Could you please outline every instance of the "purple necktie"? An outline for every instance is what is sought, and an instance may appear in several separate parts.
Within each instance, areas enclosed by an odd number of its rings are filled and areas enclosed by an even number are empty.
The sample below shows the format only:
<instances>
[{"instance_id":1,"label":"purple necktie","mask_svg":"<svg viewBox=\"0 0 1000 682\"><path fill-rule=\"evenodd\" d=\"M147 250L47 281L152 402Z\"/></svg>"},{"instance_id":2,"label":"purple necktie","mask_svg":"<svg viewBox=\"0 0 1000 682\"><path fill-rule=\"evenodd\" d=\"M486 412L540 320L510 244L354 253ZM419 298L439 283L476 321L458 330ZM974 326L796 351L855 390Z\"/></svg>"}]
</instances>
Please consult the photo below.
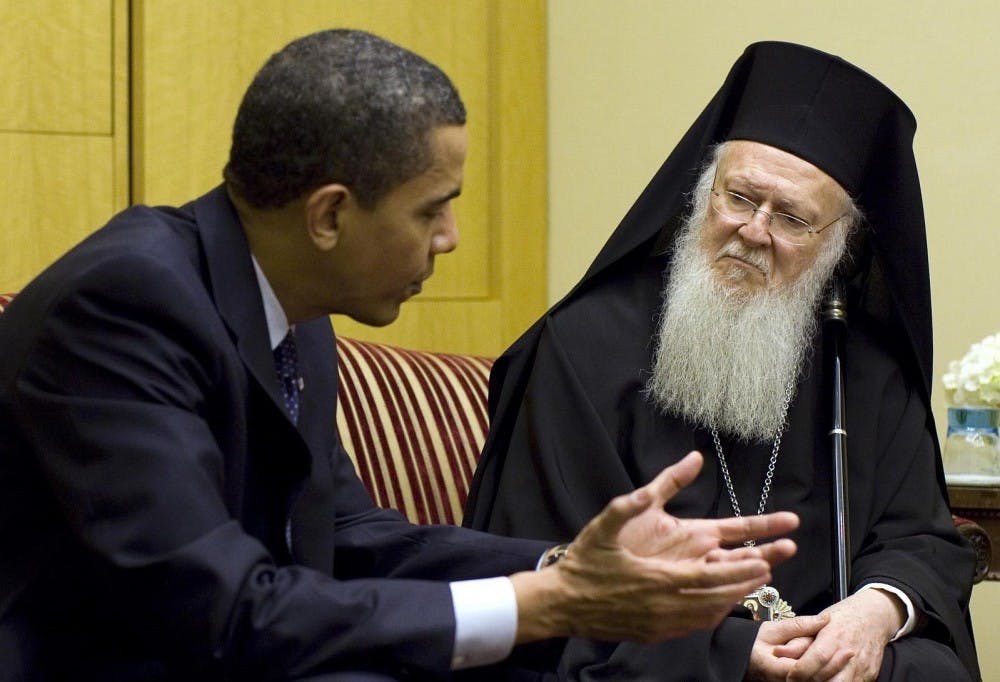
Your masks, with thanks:
<instances>
[{"instance_id":1,"label":"purple necktie","mask_svg":"<svg viewBox=\"0 0 1000 682\"><path fill-rule=\"evenodd\" d=\"M277 373L282 389L284 404L293 422L297 423L299 412L299 397L300 381L297 365L297 353L293 331L289 332L273 352Z\"/></svg>"}]
</instances>

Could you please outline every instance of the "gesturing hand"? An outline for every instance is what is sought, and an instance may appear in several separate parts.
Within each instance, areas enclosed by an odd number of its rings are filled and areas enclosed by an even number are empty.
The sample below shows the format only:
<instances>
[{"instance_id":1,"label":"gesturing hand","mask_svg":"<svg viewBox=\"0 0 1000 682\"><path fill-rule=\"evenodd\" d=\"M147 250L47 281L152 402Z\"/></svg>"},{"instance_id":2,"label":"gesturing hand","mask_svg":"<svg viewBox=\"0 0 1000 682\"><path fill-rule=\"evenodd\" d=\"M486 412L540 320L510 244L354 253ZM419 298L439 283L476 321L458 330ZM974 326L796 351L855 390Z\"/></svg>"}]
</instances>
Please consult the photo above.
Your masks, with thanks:
<instances>
[{"instance_id":1,"label":"gesturing hand","mask_svg":"<svg viewBox=\"0 0 1000 682\"><path fill-rule=\"evenodd\" d=\"M519 606L518 641L568 635L607 640L657 641L716 626L741 597L770 579L770 565L793 555L795 544L786 539L755 548L724 549L724 545L792 530L798 525L797 516L787 513L741 519L680 521L665 513L662 505L696 477L702 462L700 454L694 453L662 472L652 483L615 499L578 534L565 558L548 570L512 575Z\"/></svg>"},{"instance_id":2,"label":"gesturing hand","mask_svg":"<svg viewBox=\"0 0 1000 682\"><path fill-rule=\"evenodd\" d=\"M659 556L665 559L691 559L704 557L708 560L731 560L752 557L763 557L772 567L792 556L795 550L794 544L787 540L757 546L756 551L732 550L719 550L726 546L740 545L746 541L786 534L799 526L796 515L787 512L747 517L733 517L721 519L679 519L665 512L664 504L695 479L702 466L702 455L697 452L692 452L676 464L663 470L653 481L643 488L651 497L647 508L624 523L618 535L618 540L623 548L639 556Z\"/></svg>"}]
</instances>

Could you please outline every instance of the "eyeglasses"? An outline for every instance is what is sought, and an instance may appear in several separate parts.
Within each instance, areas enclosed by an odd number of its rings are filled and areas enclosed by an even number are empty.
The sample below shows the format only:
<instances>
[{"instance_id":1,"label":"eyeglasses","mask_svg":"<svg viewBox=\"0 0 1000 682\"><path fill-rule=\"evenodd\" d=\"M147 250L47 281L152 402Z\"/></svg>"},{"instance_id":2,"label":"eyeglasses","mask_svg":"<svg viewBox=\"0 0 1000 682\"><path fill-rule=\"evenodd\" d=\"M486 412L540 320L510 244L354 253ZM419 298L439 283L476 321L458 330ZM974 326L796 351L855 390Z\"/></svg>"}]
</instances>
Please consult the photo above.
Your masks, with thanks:
<instances>
[{"instance_id":1,"label":"eyeglasses","mask_svg":"<svg viewBox=\"0 0 1000 682\"><path fill-rule=\"evenodd\" d=\"M772 237L794 245L807 245L813 237L843 218L843 214L824 226L816 228L807 222L790 214L779 212L770 213L759 208L758 204L735 192L712 188L711 207L724 218L745 224L749 223L758 212L767 217L768 231Z\"/></svg>"}]
</instances>

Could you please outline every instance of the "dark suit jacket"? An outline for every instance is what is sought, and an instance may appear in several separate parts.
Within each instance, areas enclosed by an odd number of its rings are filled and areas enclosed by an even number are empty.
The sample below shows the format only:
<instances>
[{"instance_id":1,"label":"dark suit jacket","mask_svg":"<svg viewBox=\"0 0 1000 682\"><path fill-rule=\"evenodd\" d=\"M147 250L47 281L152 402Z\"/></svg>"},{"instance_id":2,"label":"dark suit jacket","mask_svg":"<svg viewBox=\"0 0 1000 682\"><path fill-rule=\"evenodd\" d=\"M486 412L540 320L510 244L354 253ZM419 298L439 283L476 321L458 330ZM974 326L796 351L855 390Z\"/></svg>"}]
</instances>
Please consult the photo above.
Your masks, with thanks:
<instances>
[{"instance_id":1,"label":"dark suit jacket","mask_svg":"<svg viewBox=\"0 0 1000 682\"><path fill-rule=\"evenodd\" d=\"M296 326L303 385L298 429L284 412L248 244L223 188L178 209L138 207L125 211L58 261L23 290L0 319L0 581L0 679L250 679L296 677L338 668L382 669L393 675L447 676L454 637L454 617L446 580L502 574L531 567L543 546L536 542L510 541L449 527L414 527L396 513L375 508L339 442L334 425L338 366L332 329L326 318ZM285 545L285 526L291 516L292 550Z\"/></svg>"}]
</instances>

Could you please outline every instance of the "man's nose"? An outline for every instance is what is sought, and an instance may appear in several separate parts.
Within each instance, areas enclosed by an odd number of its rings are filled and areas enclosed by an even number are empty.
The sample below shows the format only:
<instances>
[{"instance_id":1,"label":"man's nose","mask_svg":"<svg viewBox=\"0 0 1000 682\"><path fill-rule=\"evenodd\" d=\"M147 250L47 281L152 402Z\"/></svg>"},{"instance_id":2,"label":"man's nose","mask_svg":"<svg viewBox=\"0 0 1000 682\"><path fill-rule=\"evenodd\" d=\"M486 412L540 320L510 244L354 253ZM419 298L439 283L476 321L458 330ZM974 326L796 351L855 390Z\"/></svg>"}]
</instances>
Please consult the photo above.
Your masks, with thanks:
<instances>
[{"instance_id":1,"label":"man's nose","mask_svg":"<svg viewBox=\"0 0 1000 682\"><path fill-rule=\"evenodd\" d=\"M769 244L771 240L770 231L771 215L763 210L757 208L750 217L740 228L738 232L746 242L757 245L765 245Z\"/></svg>"},{"instance_id":2,"label":"man's nose","mask_svg":"<svg viewBox=\"0 0 1000 682\"><path fill-rule=\"evenodd\" d=\"M445 216L444 223L441 230L432 237L432 242L431 247L434 254L440 254L452 252L457 248L459 235L458 236L457 221L450 207L449 207Z\"/></svg>"}]
</instances>

